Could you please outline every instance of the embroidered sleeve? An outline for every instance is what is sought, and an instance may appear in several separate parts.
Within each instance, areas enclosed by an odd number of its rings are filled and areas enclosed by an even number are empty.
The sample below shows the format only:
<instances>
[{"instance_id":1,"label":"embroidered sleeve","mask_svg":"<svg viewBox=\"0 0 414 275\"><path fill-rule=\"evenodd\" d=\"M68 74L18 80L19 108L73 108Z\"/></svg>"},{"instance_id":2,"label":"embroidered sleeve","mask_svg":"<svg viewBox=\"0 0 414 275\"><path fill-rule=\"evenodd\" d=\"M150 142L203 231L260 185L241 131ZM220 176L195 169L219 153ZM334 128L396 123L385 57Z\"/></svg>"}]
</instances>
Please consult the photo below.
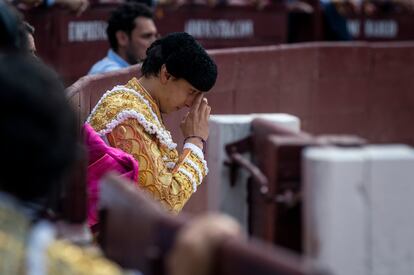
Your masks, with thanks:
<instances>
[{"instance_id":1,"label":"embroidered sleeve","mask_svg":"<svg viewBox=\"0 0 414 275\"><path fill-rule=\"evenodd\" d=\"M201 182L207 173L207 167L202 152L198 147L190 145L185 146L182 154L179 156L175 149L171 150L166 146L158 141L156 137L147 133L141 124L135 119L131 118L126 120L115 127L107 136L109 142L111 146L119 148L128 153L138 160L140 166L139 177L139 186L148 192L165 207L169 210L176 213L180 211Z\"/></svg>"}]
</instances>

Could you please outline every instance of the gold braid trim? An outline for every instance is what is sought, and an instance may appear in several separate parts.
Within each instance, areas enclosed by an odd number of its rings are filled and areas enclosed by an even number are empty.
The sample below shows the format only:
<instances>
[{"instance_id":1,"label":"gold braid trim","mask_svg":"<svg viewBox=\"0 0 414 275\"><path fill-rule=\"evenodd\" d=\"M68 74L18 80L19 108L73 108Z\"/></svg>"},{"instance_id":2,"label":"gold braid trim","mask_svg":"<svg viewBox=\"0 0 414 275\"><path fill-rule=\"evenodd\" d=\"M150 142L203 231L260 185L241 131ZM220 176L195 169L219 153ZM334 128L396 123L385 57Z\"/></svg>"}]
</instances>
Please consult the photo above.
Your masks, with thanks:
<instances>
[{"instance_id":1,"label":"gold braid trim","mask_svg":"<svg viewBox=\"0 0 414 275\"><path fill-rule=\"evenodd\" d=\"M136 91L139 91L150 104L150 108L155 112L158 118L162 123L162 119L160 111L157 104L156 103L152 97L145 89L135 77L128 81L128 82L125 86L128 88L130 88Z\"/></svg>"},{"instance_id":2,"label":"gold braid trim","mask_svg":"<svg viewBox=\"0 0 414 275\"><path fill-rule=\"evenodd\" d=\"M127 110L132 110L137 112L143 115L146 120L154 124L159 127L163 127L160 123L160 118L156 112L154 113L158 116L158 121L154 119L150 108L140 97L133 93L130 92L126 89L132 89L126 85L124 86L118 86L116 90L114 89L108 92L104 95L102 99L95 108L88 119L89 124L98 132L106 129L111 122L116 119L117 115L121 112ZM140 90L135 90L135 92L140 93L145 99L145 94L139 91Z\"/></svg>"},{"instance_id":3,"label":"gold braid trim","mask_svg":"<svg viewBox=\"0 0 414 275\"><path fill-rule=\"evenodd\" d=\"M24 261L25 257L24 250L24 243L21 239L11 235L4 232L0 232L0 274L9 275L22 274L22 269L24 266Z\"/></svg>"},{"instance_id":4,"label":"gold braid trim","mask_svg":"<svg viewBox=\"0 0 414 275\"><path fill-rule=\"evenodd\" d=\"M177 163L179 153L175 150L170 150L160 145L157 139L147 133L139 123L134 119L128 119L114 128L112 132L107 135L108 140L111 146L118 148L132 155L139 162L139 186L150 194L154 199L158 201L167 209L175 213L179 212L192 194L192 184L188 178L176 172L180 166L180 163L175 166L174 171L167 167L166 163L170 162Z\"/></svg>"},{"instance_id":5,"label":"gold braid trim","mask_svg":"<svg viewBox=\"0 0 414 275\"><path fill-rule=\"evenodd\" d=\"M196 164L197 164L197 165L199 169L202 173L203 177L205 177L207 173L204 166L202 162L199 158L198 156L193 153L192 153L188 156L190 160Z\"/></svg>"},{"instance_id":6,"label":"gold braid trim","mask_svg":"<svg viewBox=\"0 0 414 275\"><path fill-rule=\"evenodd\" d=\"M134 77L126 86L117 86L103 95L93 110L87 121L98 133L102 135L110 133L117 126L121 123L130 118L137 120L147 133L155 136L159 141L161 145L171 150L175 149L177 145L173 141L170 133L163 124L159 109L155 102Z\"/></svg>"},{"instance_id":7,"label":"gold braid trim","mask_svg":"<svg viewBox=\"0 0 414 275\"><path fill-rule=\"evenodd\" d=\"M5 203L0 203L0 274L8 275L25 274L24 269L25 271L25 245L26 237L29 231L29 221L24 215L10 205L5 205Z\"/></svg>"},{"instance_id":8,"label":"gold braid trim","mask_svg":"<svg viewBox=\"0 0 414 275\"><path fill-rule=\"evenodd\" d=\"M26 267L26 244L30 229L30 224L28 218L11 204L10 206L0 201L0 274L5 275L22 275L26 274ZM48 246L46 256L47 260L46 265L47 274L55 275L112 275L123 274L120 268L111 262L103 258L97 253L93 253L89 251L62 241L54 241Z\"/></svg>"},{"instance_id":9,"label":"gold braid trim","mask_svg":"<svg viewBox=\"0 0 414 275\"><path fill-rule=\"evenodd\" d=\"M50 245L47 250L48 260L48 274L56 274L91 275L107 275L124 274L118 266L96 253L90 251L70 244L64 241L56 241Z\"/></svg>"}]
</instances>

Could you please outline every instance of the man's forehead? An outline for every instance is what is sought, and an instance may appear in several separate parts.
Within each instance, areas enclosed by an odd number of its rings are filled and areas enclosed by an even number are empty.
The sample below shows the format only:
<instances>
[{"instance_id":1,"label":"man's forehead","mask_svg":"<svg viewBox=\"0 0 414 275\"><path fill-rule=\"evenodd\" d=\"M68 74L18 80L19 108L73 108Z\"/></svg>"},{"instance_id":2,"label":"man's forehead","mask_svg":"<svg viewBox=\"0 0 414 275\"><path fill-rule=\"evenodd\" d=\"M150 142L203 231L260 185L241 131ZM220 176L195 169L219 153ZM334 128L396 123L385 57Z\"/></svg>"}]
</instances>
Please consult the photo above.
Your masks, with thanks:
<instances>
[{"instance_id":1,"label":"man's forehead","mask_svg":"<svg viewBox=\"0 0 414 275\"><path fill-rule=\"evenodd\" d=\"M141 16L139 16L134 19L135 24L135 29L140 31L151 32L156 32L157 30L154 22L153 19Z\"/></svg>"}]
</instances>

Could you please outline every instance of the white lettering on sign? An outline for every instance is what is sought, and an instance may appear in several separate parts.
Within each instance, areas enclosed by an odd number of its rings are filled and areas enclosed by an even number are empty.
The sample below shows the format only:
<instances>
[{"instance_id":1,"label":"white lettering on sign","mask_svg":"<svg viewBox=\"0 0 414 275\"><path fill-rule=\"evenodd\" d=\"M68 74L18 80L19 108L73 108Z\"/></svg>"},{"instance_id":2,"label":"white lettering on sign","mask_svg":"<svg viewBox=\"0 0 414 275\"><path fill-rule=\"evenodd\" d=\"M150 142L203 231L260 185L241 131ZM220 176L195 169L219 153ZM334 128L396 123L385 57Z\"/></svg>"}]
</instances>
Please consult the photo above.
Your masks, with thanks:
<instances>
[{"instance_id":1,"label":"white lettering on sign","mask_svg":"<svg viewBox=\"0 0 414 275\"><path fill-rule=\"evenodd\" d=\"M347 26L348 30L350 33L352 37L358 37L360 34L360 21L356 19L349 19L351 20L347 20Z\"/></svg>"},{"instance_id":2,"label":"white lettering on sign","mask_svg":"<svg viewBox=\"0 0 414 275\"><path fill-rule=\"evenodd\" d=\"M98 41L107 40L106 30L107 24L105 21L76 21L72 22L69 22L68 27L68 41L71 42Z\"/></svg>"},{"instance_id":3,"label":"white lettering on sign","mask_svg":"<svg viewBox=\"0 0 414 275\"><path fill-rule=\"evenodd\" d=\"M191 19L186 22L185 27L185 31L190 34L196 38L210 38L208 39L217 38L227 39L242 38L248 38L254 36L254 24L252 20L236 20L232 21L228 20L193 20Z\"/></svg>"},{"instance_id":4,"label":"white lettering on sign","mask_svg":"<svg viewBox=\"0 0 414 275\"><path fill-rule=\"evenodd\" d=\"M398 23L393 20L366 20L364 28L365 36L368 38L393 38L397 37L398 31Z\"/></svg>"}]
</instances>

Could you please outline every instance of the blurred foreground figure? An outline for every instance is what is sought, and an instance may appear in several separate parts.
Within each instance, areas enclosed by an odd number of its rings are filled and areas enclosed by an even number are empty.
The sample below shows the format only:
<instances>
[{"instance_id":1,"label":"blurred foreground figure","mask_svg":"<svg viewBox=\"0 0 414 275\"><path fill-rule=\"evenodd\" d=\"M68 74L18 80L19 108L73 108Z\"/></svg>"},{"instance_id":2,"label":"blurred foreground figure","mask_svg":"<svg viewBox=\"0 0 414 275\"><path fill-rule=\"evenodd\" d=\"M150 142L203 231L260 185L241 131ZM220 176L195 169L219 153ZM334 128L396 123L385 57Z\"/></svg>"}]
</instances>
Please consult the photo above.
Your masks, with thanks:
<instances>
[{"instance_id":1,"label":"blurred foreground figure","mask_svg":"<svg viewBox=\"0 0 414 275\"><path fill-rule=\"evenodd\" d=\"M25 26L19 13L12 7L8 4L2 0L0 0L0 52L26 52L28 48L28 38Z\"/></svg>"},{"instance_id":2,"label":"blurred foreground figure","mask_svg":"<svg viewBox=\"0 0 414 275\"><path fill-rule=\"evenodd\" d=\"M17 52L24 54L28 53L36 57L36 48L34 36L35 31L34 27L27 22L23 21L20 13L13 7L0 0L0 51L9 53L12 52L16 53Z\"/></svg>"},{"instance_id":3,"label":"blurred foreground figure","mask_svg":"<svg viewBox=\"0 0 414 275\"><path fill-rule=\"evenodd\" d=\"M207 275L212 274L215 266L214 260L215 252L221 243L232 238L245 239L241 227L232 217L221 214L209 214L195 218L182 229L179 232L174 245L168 257L167 266L168 264L169 275Z\"/></svg>"},{"instance_id":4,"label":"blurred foreground figure","mask_svg":"<svg viewBox=\"0 0 414 275\"><path fill-rule=\"evenodd\" d=\"M118 267L99 256L63 241L55 241L56 232L53 224L45 220L46 214L53 204L57 193L61 188L62 180L75 160L76 148L76 134L75 117L66 99L61 85L56 79L55 74L30 55L12 54L1 54L0 59L0 121L2 152L5 159L0 167L0 274L120 274ZM24 76L24 81L18 76Z\"/></svg>"},{"instance_id":5,"label":"blurred foreground figure","mask_svg":"<svg viewBox=\"0 0 414 275\"><path fill-rule=\"evenodd\" d=\"M36 48L34 35L35 31L34 27L27 22L24 22L27 38L27 47L28 51L31 55L36 56Z\"/></svg>"}]
</instances>

